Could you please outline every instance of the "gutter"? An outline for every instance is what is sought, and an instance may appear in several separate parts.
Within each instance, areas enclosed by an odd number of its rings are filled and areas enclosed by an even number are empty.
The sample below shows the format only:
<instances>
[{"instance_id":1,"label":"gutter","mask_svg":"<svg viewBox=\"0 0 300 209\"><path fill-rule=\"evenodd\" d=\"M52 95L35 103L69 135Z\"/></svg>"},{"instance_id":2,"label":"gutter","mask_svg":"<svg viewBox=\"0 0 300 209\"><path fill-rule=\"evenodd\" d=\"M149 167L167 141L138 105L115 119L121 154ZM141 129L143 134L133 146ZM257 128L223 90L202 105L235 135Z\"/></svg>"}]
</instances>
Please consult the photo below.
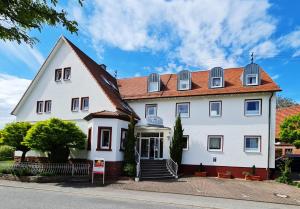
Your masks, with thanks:
<instances>
[{"instance_id":1,"label":"gutter","mask_svg":"<svg viewBox=\"0 0 300 209\"><path fill-rule=\"evenodd\" d=\"M274 95L274 92L272 92L270 97L269 100L269 108L268 115L269 113L268 118L268 156L267 171L267 179L269 179L270 159L270 151L271 135L271 101Z\"/></svg>"}]
</instances>

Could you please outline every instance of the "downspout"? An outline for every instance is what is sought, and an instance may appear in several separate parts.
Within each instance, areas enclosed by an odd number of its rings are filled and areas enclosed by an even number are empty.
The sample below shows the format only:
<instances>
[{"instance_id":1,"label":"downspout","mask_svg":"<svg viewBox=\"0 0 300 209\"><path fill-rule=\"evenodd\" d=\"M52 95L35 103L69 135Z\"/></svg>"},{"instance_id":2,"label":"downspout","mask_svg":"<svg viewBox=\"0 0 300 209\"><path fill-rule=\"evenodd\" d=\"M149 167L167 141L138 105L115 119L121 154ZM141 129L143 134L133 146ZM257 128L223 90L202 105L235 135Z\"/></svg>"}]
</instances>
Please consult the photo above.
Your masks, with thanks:
<instances>
[{"instance_id":1,"label":"downspout","mask_svg":"<svg viewBox=\"0 0 300 209\"><path fill-rule=\"evenodd\" d=\"M274 95L274 93L273 91L269 99L269 109L268 113L269 111L268 120L268 155L267 170L267 179L269 179L269 175L270 159L270 151L271 135L271 101Z\"/></svg>"}]
</instances>

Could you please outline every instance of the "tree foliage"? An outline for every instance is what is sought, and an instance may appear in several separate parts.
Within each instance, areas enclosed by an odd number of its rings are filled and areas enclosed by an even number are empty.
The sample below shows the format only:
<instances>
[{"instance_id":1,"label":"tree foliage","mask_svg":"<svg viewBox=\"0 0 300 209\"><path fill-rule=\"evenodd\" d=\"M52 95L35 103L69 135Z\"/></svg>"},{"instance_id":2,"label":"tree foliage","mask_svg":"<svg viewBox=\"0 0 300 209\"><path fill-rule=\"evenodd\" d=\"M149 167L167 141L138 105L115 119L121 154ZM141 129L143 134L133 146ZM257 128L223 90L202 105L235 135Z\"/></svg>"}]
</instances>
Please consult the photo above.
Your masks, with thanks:
<instances>
[{"instance_id":1,"label":"tree foliage","mask_svg":"<svg viewBox=\"0 0 300 209\"><path fill-rule=\"evenodd\" d=\"M295 100L291 99L292 98L285 97L278 95L277 97L276 106L277 108L281 108L293 106L298 105Z\"/></svg>"},{"instance_id":2,"label":"tree foliage","mask_svg":"<svg viewBox=\"0 0 300 209\"><path fill-rule=\"evenodd\" d=\"M178 116L176 119L175 125L174 128L174 133L173 138L170 145L170 155L173 160L179 165L181 165L182 157L182 152L184 144L183 141L183 131L181 122L181 118Z\"/></svg>"},{"instance_id":3,"label":"tree foliage","mask_svg":"<svg viewBox=\"0 0 300 209\"><path fill-rule=\"evenodd\" d=\"M280 126L280 136L281 140L287 143L293 144L296 148L300 148L300 114L296 115L294 115L286 118Z\"/></svg>"},{"instance_id":4,"label":"tree foliage","mask_svg":"<svg viewBox=\"0 0 300 209\"><path fill-rule=\"evenodd\" d=\"M136 138L134 134L135 124L136 123L133 116L131 116L130 119L130 123L128 124L128 128L127 137L124 144L125 145L124 156L124 164L125 162L124 170L126 174L130 176L134 176L135 172L135 167L136 163L135 158L135 148Z\"/></svg>"},{"instance_id":5,"label":"tree foliage","mask_svg":"<svg viewBox=\"0 0 300 209\"><path fill-rule=\"evenodd\" d=\"M2 131L2 138L3 144L13 147L17 150L22 152L21 162L25 160L25 156L26 154L30 149L28 146L23 144L24 139L32 125L30 123L26 122L14 122L6 125Z\"/></svg>"},{"instance_id":6,"label":"tree foliage","mask_svg":"<svg viewBox=\"0 0 300 209\"><path fill-rule=\"evenodd\" d=\"M84 149L85 147L86 136L75 123L61 120L56 118L54 118L44 121L38 122L29 130L23 144L33 149L44 152L48 152L49 160L52 162L67 162L70 152L70 148L80 149Z\"/></svg>"},{"instance_id":7,"label":"tree foliage","mask_svg":"<svg viewBox=\"0 0 300 209\"><path fill-rule=\"evenodd\" d=\"M19 44L23 41L28 44L32 45L38 40L32 36L31 38L27 31L34 29L41 31L42 27L47 24L47 25L54 26L60 24L72 33L76 32L78 31L77 27L78 25L76 21L69 20L67 17L67 13L63 10L59 11L55 8L58 4L58 0L0 0L0 39L12 41L17 41ZM82 7L83 0L77 0Z\"/></svg>"}]
</instances>

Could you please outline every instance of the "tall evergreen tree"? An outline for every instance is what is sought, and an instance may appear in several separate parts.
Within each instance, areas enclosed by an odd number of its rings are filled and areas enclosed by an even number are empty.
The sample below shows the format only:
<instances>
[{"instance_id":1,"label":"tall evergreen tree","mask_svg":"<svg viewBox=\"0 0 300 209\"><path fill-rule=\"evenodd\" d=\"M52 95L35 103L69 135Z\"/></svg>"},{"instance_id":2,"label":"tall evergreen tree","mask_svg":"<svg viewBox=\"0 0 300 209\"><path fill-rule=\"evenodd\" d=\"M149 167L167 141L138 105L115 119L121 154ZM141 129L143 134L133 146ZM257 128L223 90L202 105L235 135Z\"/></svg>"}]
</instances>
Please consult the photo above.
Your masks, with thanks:
<instances>
[{"instance_id":1,"label":"tall evergreen tree","mask_svg":"<svg viewBox=\"0 0 300 209\"><path fill-rule=\"evenodd\" d=\"M175 125L174 128L174 132L172 141L170 145L170 155L173 160L179 165L181 164L182 158L182 152L184 143L183 142L183 131L181 122L181 118L178 116L176 119Z\"/></svg>"},{"instance_id":2,"label":"tall evergreen tree","mask_svg":"<svg viewBox=\"0 0 300 209\"><path fill-rule=\"evenodd\" d=\"M135 168L136 164L135 157L135 147L136 139L134 133L135 125L135 121L133 116L131 116L130 119L130 123L128 124L128 128L127 137L125 140L124 160L125 165L124 168L125 173L130 176L134 176L135 174Z\"/></svg>"}]
</instances>

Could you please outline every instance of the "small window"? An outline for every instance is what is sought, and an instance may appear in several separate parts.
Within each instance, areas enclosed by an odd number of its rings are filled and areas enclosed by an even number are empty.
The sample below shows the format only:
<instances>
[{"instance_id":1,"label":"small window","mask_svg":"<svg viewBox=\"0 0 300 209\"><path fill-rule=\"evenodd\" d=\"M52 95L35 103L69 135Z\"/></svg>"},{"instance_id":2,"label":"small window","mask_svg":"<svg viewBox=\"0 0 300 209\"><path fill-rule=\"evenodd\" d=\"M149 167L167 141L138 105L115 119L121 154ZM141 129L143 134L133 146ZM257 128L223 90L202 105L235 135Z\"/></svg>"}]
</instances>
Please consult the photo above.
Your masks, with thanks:
<instances>
[{"instance_id":1,"label":"small window","mask_svg":"<svg viewBox=\"0 0 300 209\"><path fill-rule=\"evenodd\" d=\"M289 154L293 154L293 149L291 148L285 148L285 155Z\"/></svg>"},{"instance_id":2,"label":"small window","mask_svg":"<svg viewBox=\"0 0 300 209\"><path fill-rule=\"evenodd\" d=\"M87 150L91 150L91 140L92 132L92 128L89 128L88 131L87 145Z\"/></svg>"},{"instance_id":3,"label":"small window","mask_svg":"<svg viewBox=\"0 0 300 209\"><path fill-rule=\"evenodd\" d=\"M99 127L98 130L98 137L97 150L111 150L111 136L112 128L110 127Z\"/></svg>"},{"instance_id":4,"label":"small window","mask_svg":"<svg viewBox=\"0 0 300 209\"><path fill-rule=\"evenodd\" d=\"M79 109L79 98L72 98L71 105L71 110L74 111L78 111Z\"/></svg>"},{"instance_id":5,"label":"small window","mask_svg":"<svg viewBox=\"0 0 300 209\"><path fill-rule=\"evenodd\" d=\"M37 101L37 105L36 112L40 114L43 113L43 101Z\"/></svg>"},{"instance_id":6,"label":"small window","mask_svg":"<svg viewBox=\"0 0 300 209\"><path fill-rule=\"evenodd\" d=\"M223 145L223 136L208 136L208 151L222 151L223 147L222 149Z\"/></svg>"},{"instance_id":7,"label":"small window","mask_svg":"<svg viewBox=\"0 0 300 209\"><path fill-rule=\"evenodd\" d=\"M45 103L44 112L46 113L50 113L51 112L51 108L52 102L51 100L46 100Z\"/></svg>"},{"instance_id":8,"label":"small window","mask_svg":"<svg viewBox=\"0 0 300 209\"><path fill-rule=\"evenodd\" d=\"M146 104L145 111L145 115L146 117L153 116L157 116L157 105L155 104Z\"/></svg>"},{"instance_id":9,"label":"small window","mask_svg":"<svg viewBox=\"0 0 300 209\"><path fill-rule=\"evenodd\" d=\"M125 150L125 142L127 138L128 129L127 131L127 129L123 129L122 127L121 132L120 146L120 150L123 151Z\"/></svg>"},{"instance_id":10,"label":"small window","mask_svg":"<svg viewBox=\"0 0 300 209\"><path fill-rule=\"evenodd\" d=\"M189 71L185 70L184 70L180 72L179 72L177 76L178 82L177 80L178 84L177 84L178 86L178 90L187 90L191 89L191 73Z\"/></svg>"},{"instance_id":11,"label":"small window","mask_svg":"<svg viewBox=\"0 0 300 209\"><path fill-rule=\"evenodd\" d=\"M258 74L250 74L246 75L246 81L247 85L258 85Z\"/></svg>"},{"instance_id":12,"label":"small window","mask_svg":"<svg viewBox=\"0 0 300 209\"><path fill-rule=\"evenodd\" d=\"M210 117L219 117L221 116L222 108L222 102L220 101L212 101L208 104L210 104Z\"/></svg>"},{"instance_id":13,"label":"small window","mask_svg":"<svg viewBox=\"0 0 300 209\"><path fill-rule=\"evenodd\" d=\"M176 116L180 116L182 118L186 118L190 117L190 109L189 111L190 106L189 108L190 103L177 103L176 106Z\"/></svg>"},{"instance_id":14,"label":"small window","mask_svg":"<svg viewBox=\"0 0 300 209\"><path fill-rule=\"evenodd\" d=\"M245 100L245 114L246 116L250 116L261 115L261 100Z\"/></svg>"},{"instance_id":15,"label":"small window","mask_svg":"<svg viewBox=\"0 0 300 209\"><path fill-rule=\"evenodd\" d=\"M62 69L56 69L55 72L55 80L56 82L61 81L62 77Z\"/></svg>"},{"instance_id":16,"label":"small window","mask_svg":"<svg viewBox=\"0 0 300 209\"><path fill-rule=\"evenodd\" d=\"M183 150L188 150L189 148L189 136L188 135L184 135L183 138Z\"/></svg>"},{"instance_id":17,"label":"small window","mask_svg":"<svg viewBox=\"0 0 300 209\"><path fill-rule=\"evenodd\" d=\"M89 97L82 97L81 100L81 110L88 110L89 108Z\"/></svg>"},{"instance_id":18,"label":"small window","mask_svg":"<svg viewBox=\"0 0 300 209\"><path fill-rule=\"evenodd\" d=\"M64 80L70 80L71 76L71 69L69 66L68 68L64 68L64 77L63 75Z\"/></svg>"},{"instance_id":19,"label":"small window","mask_svg":"<svg viewBox=\"0 0 300 209\"><path fill-rule=\"evenodd\" d=\"M222 87L223 86L222 83L222 77L212 77L211 80L211 87L214 88Z\"/></svg>"},{"instance_id":20,"label":"small window","mask_svg":"<svg viewBox=\"0 0 300 209\"><path fill-rule=\"evenodd\" d=\"M149 75L148 80L148 92L156 92L160 90L160 76L158 74L154 73L153 73Z\"/></svg>"},{"instance_id":21,"label":"small window","mask_svg":"<svg viewBox=\"0 0 300 209\"><path fill-rule=\"evenodd\" d=\"M245 152L260 152L260 145L261 137L259 136L245 136L244 148Z\"/></svg>"}]
</instances>

